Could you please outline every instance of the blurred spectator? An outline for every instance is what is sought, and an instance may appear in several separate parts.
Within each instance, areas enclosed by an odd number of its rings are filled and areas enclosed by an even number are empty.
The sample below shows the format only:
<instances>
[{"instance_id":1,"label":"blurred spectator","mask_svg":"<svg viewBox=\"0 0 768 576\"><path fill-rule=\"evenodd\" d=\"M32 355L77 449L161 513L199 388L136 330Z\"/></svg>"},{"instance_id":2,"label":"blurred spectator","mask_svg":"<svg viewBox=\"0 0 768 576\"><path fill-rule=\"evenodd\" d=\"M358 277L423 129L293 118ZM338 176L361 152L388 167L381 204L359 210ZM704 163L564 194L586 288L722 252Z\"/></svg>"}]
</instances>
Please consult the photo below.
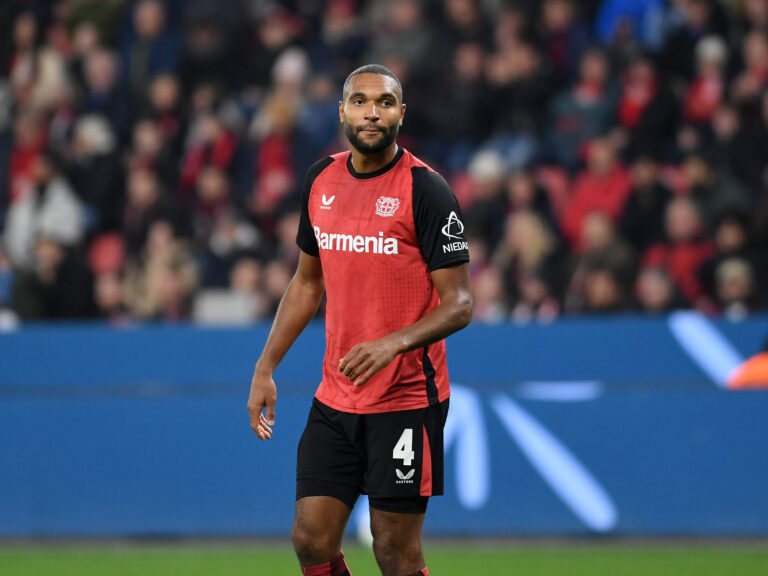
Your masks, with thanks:
<instances>
[{"instance_id":1,"label":"blurred spectator","mask_svg":"<svg viewBox=\"0 0 768 576\"><path fill-rule=\"evenodd\" d=\"M247 295L252 301L253 319L259 319L267 317L271 311L269 308L270 303L263 287L264 273L261 263L257 259L250 257L245 257L238 260L232 268L229 284L230 289L235 293Z\"/></svg>"},{"instance_id":2,"label":"blurred spectator","mask_svg":"<svg viewBox=\"0 0 768 576\"><path fill-rule=\"evenodd\" d=\"M615 148L607 138L591 141L587 151L587 168L577 175L561 224L562 231L572 246L577 247L583 219L590 211L601 211L614 221L619 218L630 191L631 183L627 172L617 157Z\"/></svg>"},{"instance_id":3,"label":"blurred spectator","mask_svg":"<svg viewBox=\"0 0 768 576\"><path fill-rule=\"evenodd\" d=\"M197 269L191 251L185 242L176 235L172 223L167 220L157 220L148 227L147 240L140 258L136 263L129 262L126 273L126 281L129 296L128 305L133 316L143 320L160 320L174 322L188 320L191 310L191 299L197 284Z\"/></svg>"},{"instance_id":4,"label":"blurred spectator","mask_svg":"<svg viewBox=\"0 0 768 576\"><path fill-rule=\"evenodd\" d=\"M686 121L699 125L707 125L722 102L725 94L726 82L726 67L728 55L727 47L724 40L716 36L705 36L696 44L696 61L697 73L685 96L683 106L683 113Z\"/></svg>"},{"instance_id":5,"label":"blurred spectator","mask_svg":"<svg viewBox=\"0 0 768 576\"><path fill-rule=\"evenodd\" d=\"M132 169L128 175L127 192L127 200L122 219L122 229L126 244L126 252L130 260L134 260L138 257L145 242L149 228L154 221L162 219L168 219L172 217L171 210L167 202L163 197L161 189L155 173L147 168L138 167Z\"/></svg>"},{"instance_id":6,"label":"blurred spectator","mask_svg":"<svg viewBox=\"0 0 768 576\"><path fill-rule=\"evenodd\" d=\"M741 320L755 309L757 293L753 267L746 260L738 258L728 258L719 264L715 272L717 302L719 311L725 316L732 320Z\"/></svg>"},{"instance_id":7,"label":"blurred spectator","mask_svg":"<svg viewBox=\"0 0 768 576\"><path fill-rule=\"evenodd\" d=\"M502 154L508 166L513 169L526 164L534 155L537 150L537 138L544 130L546 125L549 97L553 90L555 80L551 63L538 51L533 43L527 40L520 40L489 56L487 63L486 75L490 86L490 106L496 113L493 124L495 133L486 145Z\"/></svg>"},{"instance_id":8,"label":"blurred spectator","mask_svg":"<svg viewBox=\"0 0 768 576\"><path fill-rule=\"evenodd\" d=\"M697 46L704 37L715 38L726 34L725 15L722 8L717 0L685 0L681 5L682 20L675 29L670 32L664 44L661 54L665 69L671 78L681 79L689 81L694 77L696 63L700 65L700 55Z\"/></svg>"},{"instance_id":9,"label":"blurred spectator","mask_svg":"<svg viewBox=\"0 0 768 576\"><path fill-rule=\"evenodd\" d=\"M585 51L580 62L577 80L567 89L559 93L553 100L550 112L549 144L556 161L571 171L577 168L581 160L585 143L607 132L614 119L618 94L618 90L611 80L609 63L605 54L596 48Z\"/></svg>"},{"instance_id":10,"label":"blurred spectator","mask_svg":"<svg viewBox=\"0 0 768 576\"><path fill-rule=\"evenodd\" d=\"M506 214L526 210L536 213L552 232L557 232L559 229L547 191L536 181L533 171L529 169L523 169L512 172L506 179Z\"/></svg>"},{"instance_id":11,"label":"blurred spectator","mask_svg":"<svg viewBox=\"0 0 768 576\"><path fill-rule=\"evenodd\" d=\"M89 230L120 228L120 215L119 210L123 203L123 177L117 152L117 144L115 136L106 120L100 116L80 116L75 125L68 170L75 191L86 206L86 225Z\"/></svg>"},{"instance_id":12,"label":"blurred spectator","mask_svg":"<svg viewBox=\"0 0 768 576\"><path fill-rule=\"evenodd\" d=\"M234 135L224 125L216 115L211 113L203 115L190 128L190 132L184 156L182 160L180 182L180 194L179 199L182 203L187 204L198 183L201 173L209 166L224 170L229 169L232 164L237 143Z\"/></svg>"},{"instance_id":13,"label":"blurred spectator","mask_svg":"<svg viewBox=\"0 0 768 576\"><path fill-rule=\"evenodd\" d=\"M37 160L47 146L47 137L43 117L30 112L25 112L18 115L14 124L14 142L11 151L8 171L10 184L9 191L9 202L12 203L26 194L29 187L33 185L35 177L34 172Z\"/></svg>"},{"instance_id":14,"label":"blurred spectator","mask_svg":"<svg viewBox=\"0 0 768 576\"><path fill-rule=\"evenodd\" d=\"M665 241L649 248L642 257L643 265L660 267L665 269L682 293L689 305L697 305L704 291L696 274L700 266L714 254L712 243L704 235L704 225L697 206L690 198L680 196L675 198L668 204L665 216Z\"/></svg>"},{"instance_id":15,"label":"blurred spectator","mask_svg":"<svg viewBox=\"0 0 768 576\"><path fill-rule=\"evenodd\" d=\"M637 56L630 62L623 74L622 83L622 90L618 106L618 118L621 126L629 132L630 147L634 153L648 153L652 151L664 151L667 144L672 141L677 121L678 104L670 87L659 77L656 67L649 56Z\"/></svg>"},{"instance_id":16,"label":"blurred spectator","mask_svg":"<svg viewBox=\"0 0 768 576\"><path fill-rule=\"evenodd\" d=\"M731 87L731 98L733 102L747 120L756 118L759 114L759 99L762 92L768 83L768 33L760 31L752 31L743 39L742 46L743 69L733 80Z\"/></svg>"},{"instance_id":17,"label":"blurred spectator","mask_svg":"<svg viewBox=\"0 0 768 576\"><path fill-rule=\"evenodd\" d=\"M725 209L745 209L748 204L748 198L740 185L728 173L719 173L714 165L714 161L702 153L693 153L683 160L682 167L685 186L688 193L698 206L706 225L713 226L716 219Z\"/></svg>"},{"instance_id":18,"label":"blurred spectator","mask_svg":"<svg viewBox=\"0 0 768 576\"><path fill-rule=\"evenodd\" d=\"M545 284L546 288L543 292L548 295L555 295L559 298L562 292L564 260L557 238L537 215L529 211L520 211L509 215L507 219L504 238L493 258L495 265L499 266L503 274L508 302L513 309L520 301L520 290L524 280L534 275Z\"/></svg>"},{"instance_id":19,"label":"blurred spectator","mask_svg":"<svg viewBox=\"0 0 768 576\"><path fill-rule=\"evenodd\" d=\"M505 297L504 281L500 270L494 266L487 266L473 278L473 295L474 299L473 320L488 324L500 323L507 320L508 313Z\"/></svg>"},{"instance_id":20,"label":"blurred spectator","mask_svg":"<svg viewBox=\"0 0 768 576\"><path fill-rule=\"evenodd\" d=\"M99 114L105 116L110 122L115 133L121 138L125 136L129 127L129 101L120 81L117 57L112 53L103 49L97 49L88 54L84 62L85 90L78 112L82 114Z\"/></svg>"},{"instance_id":21,"label":"blurred spectator","mask_svg":"<svg viewBox=\"0 0 768 576\"><path fill-rule=\"evenodd\" d=\"M661 47L663 30L661 24L665 7L663 0L603 0L598 12L595 24L597 37L603 44L617 46L634 45L639 44L646 48L655 49Z\"/></svg>"},{"instance_id":22,"label":"blurred spectator","mask_svg":"<svg viewBox=\"0 0 768 576\"><path fill-rule=\"evenodd\" d=\"M656 315L665 314L677 309L687 308L688 305L665 268L653 266L645 266L640 269L634 289L634 309L642 313Z\"/></svg>"},{"instance_id":23,"label":"blurred spectator","mask_svg":"<svg viewBox=\"0 0 768 576\"><path fill-rule=\"evenodd\" d=\"M534 320L543 323L551 322L560 314L561 310L559 300L544 276L540 271L533 271L520 279L518 300L512 311L512 319L517 323L526 323Z\"/></svg>"},{"instance_id":24,"label":"blurred spectator","mask_svg":"<svg viewBox=\"0 0 768 576\"><path fill-rule=\"evenodd\" d=\"M619 228L623 236L641 253L652 245L662 241L664 237L664 216L667 205L672 197L672 192L660 180L658 163L650 156L641 155L634 160L630 168L631 190L619 220Z\"/></svg>"},{"instance_id":25,"label":"blurred spectator","mask_svg":"<svg viewBox=\"0 0 768 576\"><path fill-rule=\"evenodd\" d=\"M570 277L564 300L564 308L567 313L578 313L588 308L587 299L590 281L604 283L605 279L594 280L597 272L611 274L610 283L616 283L621 295L621 301L628 294L634 279L635 264L633 251L616 233L613 221L602 212L595 211L588 213L582 222L579 242L580 254L571 260Z\"/></svg>"},{"instance_id":26,"label":"blurred spectator","mask_svg":"<svg viewBox=\"0 0 768 576\"><path fill-rule=\"evenodd\" d=\"M585 25L579 20L577 12L577 4L572 0L545 0L541 5L541 20L543 47L543 52L552 63L560 79L564 83L575 79L582 53L586 50L590 43L590 35Z\"/></svg>"},{"instance_id":27,"label":"blurred spectator","mask_svg":"<svg viewBox=\"0 0 768 576\"><path fill-rule=\"evenodd\" d=\"M122 43L122 53L123 73L134 97L140 99L151 78L158 73L175 73L178 67L179 55L179 41L177 33L170 24L165 4L162 0L137 0L129 12Z\"/></svg>"},{"instance_id":28,"label":"blurred spectator","mask_svg":"<svg viewBox=\"0 0 768 576\"><path fill-rule=\"evenodd\" d=\"M20 272L13 285L12 305L14 310L22 320L56 320L86 318L95 316L92 285L94 279L77 250L67 248L53 239L42 234L37 237L34 247L34 262L29 268Z\"/></svg>"},{"instance_id":29,"label":"blurred spectator","mask_svg":"<svg viewBox=\"0 0 768 576\"><path fill-rule=\"evenodd\" d=\"M78 31L84 26L92 27L100 42L113 47L117 41L117 32L124 0L72 0L67 19L67 26L71 36L77 37Z\"/></svg>"},{"instance_id":30,"label":"blurred spectator","mask_svg":"<svg viewBox=\"0 0 768 576\"><path fill-rule=\"evenodd\" d=\"M64 61L54 47L41 44L42 35L38 29L38 24L32 12L22 12L17 17L14 23L13 37L15 50L11 57L9 73L9 78L15 101L23 104L27 111L35 113L43 113L52 108L59 92L63 89L66 81Z\"/></svg>"},{"instance_id":31,"label":"blurred spectator","mask_svg":"<svg viewBox=\"0 0 768 576\"><path fill-rule=\"evenodd\" d=\"M751 283L754 287L754 295L763 294L767 284L765 259L760 256L760 252L755 245L748 214L738 210L730 210L721 215L714 230L714 244L715 252L712 257L703 263L699 269L698 275L705 294L709 297L712 302L716 302L720 299L718 293L717 272L722 264L727 260L740 261L746 263L750 268Z\"/></svg>"},{"instance_id":32,"label":"blurred spectator","mask_svg":"<svg viewBox=\"0 0 768 576\"><path fill-rule=\"evenodd\" d=\"M8 211L3 240L6 252L14 266L24 270L34 268L37 238L46 238L51 243L58 243L64 248L75 246L83 237L85 224L83 206L62 174L60 168L60 160L50 151L42 154L34 161L31 185L13 201Z\"/></svg>"},{"instance_id":33,"label":"blurred spectator","mask_svg":"<svg viewBox=\"0 0 768 576\"><path fill-rule=\"evenodd\" d=\"M506 173L506 167L502 158L498 153L491 151L484 151L475 155L469 166L468 172L470 177L471 187L470 197L465 199L464 215L468 233L482 238L489 251L493 252L503 233L505 205L505 193L504 188Z\"/></svg>"},{"instance_id":34,"label":"blurred spectator","mask_svg":"<svg viewBox=\"0 0 768 576\"><path fill-rule=\"evenodd\" d=\"M614 271L608 268L596 268L588 272L585 280L583 314L608 314L621 312L627 310L627 296L621 283Z\"/></svg>"}]
</instances>

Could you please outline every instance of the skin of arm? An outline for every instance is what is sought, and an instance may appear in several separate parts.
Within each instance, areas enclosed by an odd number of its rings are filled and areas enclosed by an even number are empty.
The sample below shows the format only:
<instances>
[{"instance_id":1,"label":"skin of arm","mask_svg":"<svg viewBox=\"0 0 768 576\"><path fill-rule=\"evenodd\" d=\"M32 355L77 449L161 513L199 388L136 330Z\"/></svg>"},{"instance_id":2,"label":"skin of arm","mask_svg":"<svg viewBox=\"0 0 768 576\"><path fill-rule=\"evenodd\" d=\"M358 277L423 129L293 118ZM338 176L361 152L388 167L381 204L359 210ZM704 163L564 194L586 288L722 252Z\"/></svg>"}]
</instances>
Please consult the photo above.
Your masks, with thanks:
<instances>
[{"instance_id":1,"label":"skin of arm","mask_svg":"<svg viewBox=\"0 0 768 576\"><path fill-rule=\"evenodd\" d=\"M468 325L472 317L473 300L472 296L468 262L457 266L435 270L430 275L440 297L440 304L413 324L391 333L379 339L357 344L340 360L339 371L343 373L357 386L364 384L372 376L391 362L398 354L426 346L442 339Z\"/></svg>"},{"instance_id":2,"label":"skin of arm","mask_svg":"<svg viewBox=\"0 0 768 576\"><path fill-rule=\"evenodd\" d=\"M280 361L316 313L324 293L324 283L320 259L300 251L298 267L284 294L262 353L255 367L247 407L250 417L251 427L261 440L270 440L275 419L276 387L272 376ZM266 418L263 412L266 408Z\"/></svg>"}]
</instances>

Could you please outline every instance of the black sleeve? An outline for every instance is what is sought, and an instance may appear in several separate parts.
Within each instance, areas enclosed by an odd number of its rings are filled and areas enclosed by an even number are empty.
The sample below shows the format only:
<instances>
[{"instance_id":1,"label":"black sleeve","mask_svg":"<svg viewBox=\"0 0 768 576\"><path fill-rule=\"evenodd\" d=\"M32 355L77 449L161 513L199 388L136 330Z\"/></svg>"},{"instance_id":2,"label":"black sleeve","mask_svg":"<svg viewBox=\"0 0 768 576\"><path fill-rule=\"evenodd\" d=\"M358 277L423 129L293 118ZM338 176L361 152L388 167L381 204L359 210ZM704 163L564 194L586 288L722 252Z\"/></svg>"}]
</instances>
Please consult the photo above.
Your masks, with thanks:
<instances>
[{"instance_id":1,"label":"black sleeve","mask_svg":"<svg viewBox=\"0 0 768 576\"><path fill-rule=\"evenodd\" d=\"M464 233L464 224L458 201L446 181L438 174L424 167L412 167L413 193L412 197L414 222L420 250L430 272L438 269L450 267L470 261L468 246Z\"/></svg>"},{"instance_id":2,"label":"black sleeve","mask_svg":"<svg viewBox=\"0 0 768 576\"><path fill-rule=\"evenodd\" d=\"M296 242L300 249L309 255L319 257L319 250L313 228L309 218L308 205L310 193L315 180L324 169L333 162L333 158L327 157L313 164L307 172L302 188L300 220L296 240Z\"/></svg>"}]
</instances>

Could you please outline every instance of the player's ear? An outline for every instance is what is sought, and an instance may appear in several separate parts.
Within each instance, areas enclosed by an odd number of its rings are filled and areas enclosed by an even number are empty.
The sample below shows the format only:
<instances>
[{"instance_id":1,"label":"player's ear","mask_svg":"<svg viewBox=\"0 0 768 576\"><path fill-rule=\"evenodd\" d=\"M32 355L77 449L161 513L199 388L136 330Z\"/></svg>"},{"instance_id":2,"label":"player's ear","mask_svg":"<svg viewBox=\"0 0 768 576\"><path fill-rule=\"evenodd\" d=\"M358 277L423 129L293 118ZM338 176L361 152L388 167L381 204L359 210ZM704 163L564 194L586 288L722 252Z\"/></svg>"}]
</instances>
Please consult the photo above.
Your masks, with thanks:
<instances>
[{"instance_id":1,"label":"player's ear","mask_svg":"<svg viewBox=\"0 0 768 576\"><path fill-rule=\"evenodd\" d=\"M341 124L345 123L344 122L344 105L343 101L339 101L339 119Z\"/></svg>"},{"instance_id":2,"label":"player's ear","mask_svg":"<svg viewBox=\"0 0 768 576\"><path fill-rule=\"evenodd\" d=\"M403 120L405 114L406 106L404 102L401 106L401 113L399 123L400 126L402 126Z\"/></svg>"}]
</instances>

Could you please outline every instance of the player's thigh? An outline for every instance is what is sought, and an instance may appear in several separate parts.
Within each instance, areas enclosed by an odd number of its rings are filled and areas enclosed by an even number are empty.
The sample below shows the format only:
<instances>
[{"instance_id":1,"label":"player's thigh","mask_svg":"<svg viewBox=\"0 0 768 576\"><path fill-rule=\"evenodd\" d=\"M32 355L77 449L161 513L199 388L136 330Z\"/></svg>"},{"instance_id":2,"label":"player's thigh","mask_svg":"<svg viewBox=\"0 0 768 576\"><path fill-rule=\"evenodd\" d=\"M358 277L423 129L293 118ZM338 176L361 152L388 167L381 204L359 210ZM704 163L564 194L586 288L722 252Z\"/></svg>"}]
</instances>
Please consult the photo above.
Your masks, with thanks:
<instances>
[{"instance_id":1,"label":"player's thigh","mask_svg":"<svg viewBox=\"0 0 768 576\"><path fill-rule=\"evenodd\" d=\"M309 414L307 424L297 449L297 481L296 500L318 496L329 496L341 501L351 510L363 488L363 481L366 471L366 463L363 457L364 446L360 438L360 415L343 413L332 409L315 400Z\"/></svg>"}]
</instances>

